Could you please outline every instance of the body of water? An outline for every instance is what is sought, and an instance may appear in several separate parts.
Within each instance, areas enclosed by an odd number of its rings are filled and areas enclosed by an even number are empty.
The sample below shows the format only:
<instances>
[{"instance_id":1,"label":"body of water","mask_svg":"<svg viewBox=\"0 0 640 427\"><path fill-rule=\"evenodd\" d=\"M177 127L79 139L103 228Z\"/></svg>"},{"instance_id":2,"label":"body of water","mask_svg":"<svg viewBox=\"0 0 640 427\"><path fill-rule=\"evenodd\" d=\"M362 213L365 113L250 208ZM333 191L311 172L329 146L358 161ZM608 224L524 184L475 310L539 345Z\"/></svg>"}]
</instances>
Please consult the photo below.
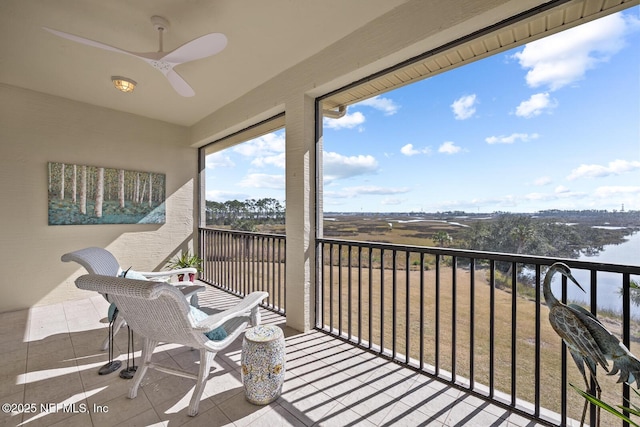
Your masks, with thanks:
<instances>
[{"instance_id":1,"label":"body of water","mask_svg":"<svg viewBox=\"0 0 640 427\"><path fill-rule=\"evenodd\" d=\"M586 261L625 265L640 266L640 232L626 237L626 241L617 245L606 245L597 256L581 256L579 260ZM622 274L600 272L597 276L597 292L598 310L611 310L617 312L622 312L622 299L619 293L622 283ZM575 278L587 292L585 294L570 281L567 286L568 299L589 304L590 298L590 272L581 270L572 269ZM559 275L552 282L552 291L560 300L561 292L561 279ZM640 307L632 307L632 316L640 319ZM640 283L640 276L632 276L630 279Z\"/></svg>"}]
</instances>

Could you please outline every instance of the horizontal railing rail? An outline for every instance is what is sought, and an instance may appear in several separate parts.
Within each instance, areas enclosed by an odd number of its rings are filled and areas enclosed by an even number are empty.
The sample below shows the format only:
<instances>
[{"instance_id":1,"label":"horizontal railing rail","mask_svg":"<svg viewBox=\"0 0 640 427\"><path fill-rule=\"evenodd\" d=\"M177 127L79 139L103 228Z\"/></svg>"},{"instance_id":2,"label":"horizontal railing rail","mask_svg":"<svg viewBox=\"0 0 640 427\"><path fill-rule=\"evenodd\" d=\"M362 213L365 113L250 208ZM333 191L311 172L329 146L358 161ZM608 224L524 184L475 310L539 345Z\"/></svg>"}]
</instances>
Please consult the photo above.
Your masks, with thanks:
<instances>
[{"instance_id":1,"label":"horizontal railing rail","mask_svg":"<svg viewBox=\"0 0 640 427\"><path fill-rule=\"evenodd\" d=\"M266 308L286 316L285 256L286 240L284 235L269 234L206 228L199 228L200 252L203 262L200 280L238 296L244 296L253 291L265 291L269 293L269 297L261 304Z\"/></svg>"},{"instance_id":2,"label":"horizontal railing rail","mask_svg":"<svg viewBox=\"0 0 640 427\"><path fill-rule=\"evenodd\" d=\"M635 354L640 354L639 337L632 331L640 331L640 325L631 308L631 283L640 281L640 267L544 257L430 247L384 244L333 239L317 239L317 289L316 324L317 328L411 368L439 378L453 386L492 401L508 409L547 425L567 425L570 419L580 419L584 401L568 384L586 389L582 378L560 339L550 326L541 288L546 268L556 261L565 262L587 292L586 309L597 315L610 330ZM615 406L631 399L629 386L616 384L617 377L597 376L603 390L602 399ZM565 303L574 297L566 279L555 278L552 288L556 296ZM602 425L625 425L621 421L602 411ZM617 308L601 308L613 293ZM589 410L589 422L595 426L595 406Z\"/></svg>"}]
</instances>

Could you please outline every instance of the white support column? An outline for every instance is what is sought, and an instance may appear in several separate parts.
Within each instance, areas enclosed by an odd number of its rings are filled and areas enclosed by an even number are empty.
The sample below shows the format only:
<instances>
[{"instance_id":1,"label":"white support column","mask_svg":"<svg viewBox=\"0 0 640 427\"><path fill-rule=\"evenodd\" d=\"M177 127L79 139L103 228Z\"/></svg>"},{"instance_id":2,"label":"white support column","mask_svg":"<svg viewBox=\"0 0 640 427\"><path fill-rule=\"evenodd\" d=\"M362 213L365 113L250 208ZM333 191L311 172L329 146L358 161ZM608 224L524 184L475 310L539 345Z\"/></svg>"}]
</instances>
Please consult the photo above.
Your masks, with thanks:
<instances>
[{"instance_id":1,"label":"white support column","mask_svg":"<svg viewBox=\"0 0 640 427\"><path fill-rule=\"evenodd\" d=\"M287 325L297 330L305 332L313 328L315 320L315 153L315 101L310 97L301 95L286 101L286 234L287 238L286 255L286 297Z\"/></svg>"}]
</instances>

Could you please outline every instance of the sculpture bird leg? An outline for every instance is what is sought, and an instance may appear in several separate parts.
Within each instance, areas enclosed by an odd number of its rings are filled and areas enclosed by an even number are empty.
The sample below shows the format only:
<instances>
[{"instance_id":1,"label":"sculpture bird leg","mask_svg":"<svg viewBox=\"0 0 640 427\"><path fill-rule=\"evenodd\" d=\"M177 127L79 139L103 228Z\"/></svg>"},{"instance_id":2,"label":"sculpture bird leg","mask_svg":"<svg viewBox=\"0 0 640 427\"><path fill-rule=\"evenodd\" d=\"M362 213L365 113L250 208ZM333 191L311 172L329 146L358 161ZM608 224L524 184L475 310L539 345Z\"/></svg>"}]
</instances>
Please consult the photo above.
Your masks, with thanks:
<instances>
[{"instance_id":1,"label":"sculpture bird leg","mask_svg":"<svg viewBox=\"0 0 640 427\"><path fill-rule=\"evenodd\" d=\"M577 354L570 350L570 353L584 380L586 388L584 392L590 393L591 387L587 378L584 366L585 362L581 355ZM597 398L600 399L601 397L601 389L598 382L596 377L595 372L589 369L591 378L593 379L596 389ZM585 399L585 402L583 408L580 426L583 426L585 421L588 404L588 400ZM601 408L597 407L596 420L596 426L599 427L600 423L600 409Z\"/></svg>"},{"instance_id":2,"label":"sculpture bird leg","mask_svg":"<svg viewBox=\"0 0 640 427\"><path fill-rule=\"evenodd\" d=\"M601 400L601 389L597 380L595 374L591 373L591 376L595 384L596 391L596 395L597 399ZM600 408L598 405L596 408L596 426L599 427L600 425ZM583 410L581 425L582 426L584 422L586 415L586 411L588 406L588 402L585 398L585 404ZM585 381L586 387L586 392L590 394L590 388L591 388L586 376L583 371L583 377Z\"/></svg>"},{"instance_id":3,"label":"sculpture bird leg","mask_svg":"<svg viewBox=\"0 0 640 427\"><path fill-rule=\"evenodd\" d=\"M571 352L571 354L584 380L586 388L585 392L589 392L590 387L584 368L582 357ZM586 416L586 413L588 405L588 400L585 398L581 419L580 426L583 427Z\"/></svg>"},{"instance_id":4,"label":"sculpture bird leg","mask_svg":"<svg viewBox=\"0 0 640 427\"><path fill-rule=\"evenodd\" d=\"M602 399L601 398L601 389L597 380L594 374L592 374L592 377L594 381L596 388L596 392L598 400ZM596 406L596 426L599 427L600 425L600 414L601 414L600 410L601 410L600 406Z\"/></svg>"}]
</instances>

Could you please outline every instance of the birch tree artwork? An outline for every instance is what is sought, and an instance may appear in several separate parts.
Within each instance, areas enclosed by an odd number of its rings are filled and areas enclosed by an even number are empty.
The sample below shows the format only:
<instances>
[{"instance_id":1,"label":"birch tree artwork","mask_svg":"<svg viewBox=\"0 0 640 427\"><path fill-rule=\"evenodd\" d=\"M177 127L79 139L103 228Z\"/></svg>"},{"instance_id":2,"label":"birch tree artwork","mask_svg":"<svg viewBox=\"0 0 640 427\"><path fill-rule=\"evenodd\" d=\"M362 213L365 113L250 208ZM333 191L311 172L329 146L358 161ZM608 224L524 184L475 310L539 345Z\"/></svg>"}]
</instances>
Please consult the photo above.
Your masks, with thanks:
<instances>
[{"instance_id":1,"label":"birch tree artwork","mask_svg":"<svg viewBox=\"0 0 640 427\"><path fill-rule=\"evenodd\" d=\"M108 224L123 224L144 223L161 224L165 222L166 174L70 164L49 162L48 167L48 215L49 225Z\"/></svg>"}]
</instances>

